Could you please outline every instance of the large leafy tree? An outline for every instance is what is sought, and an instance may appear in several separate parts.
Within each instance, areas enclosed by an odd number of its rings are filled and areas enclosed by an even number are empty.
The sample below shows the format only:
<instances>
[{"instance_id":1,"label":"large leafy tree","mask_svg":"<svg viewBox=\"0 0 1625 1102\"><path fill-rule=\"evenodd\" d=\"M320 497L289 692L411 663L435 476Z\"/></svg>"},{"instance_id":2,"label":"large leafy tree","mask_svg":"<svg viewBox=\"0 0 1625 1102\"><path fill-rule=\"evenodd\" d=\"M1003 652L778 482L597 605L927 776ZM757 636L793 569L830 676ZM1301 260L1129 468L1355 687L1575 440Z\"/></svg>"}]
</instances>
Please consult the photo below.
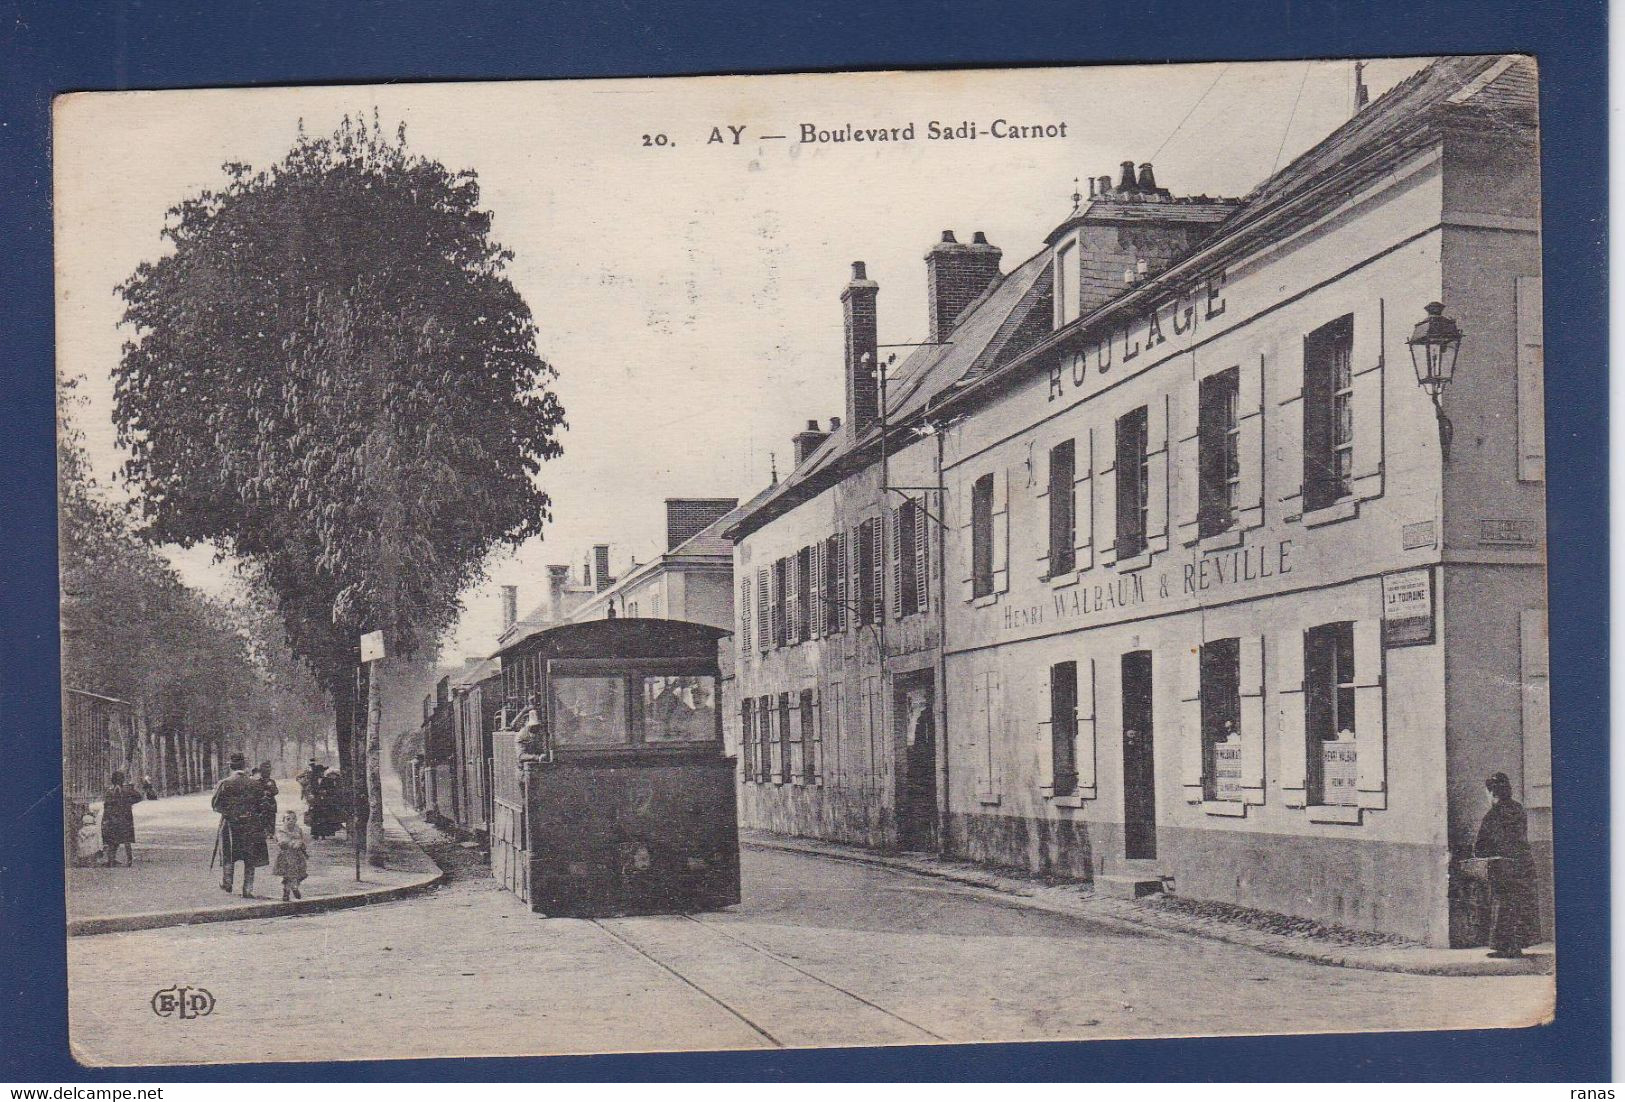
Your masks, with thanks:
<instances>
[{"instance_id":1,"label":"large leafy tree","mask_svg":"<svg viewBox=\"0 0 1625 1102\"><path fill-rule=\"evenodd\" d=\"M294 652L310 666L334 701L341 755L349 762L359 633L383 629L392 655L414 655L448 626L491 549L536 535L550 517L549 498L536 482L542 461L559 455L563 410L549 387L555 371L538 355L533 315L504 272L511 255L491 239L491 213L480 209L477 177L408 151L403 127L394 138L349 118L331 135L298 137L287 156L264 170L229 163L224 183L173 207L162 232L172 251L138 269L120 288L132 334L117 370L115 419L129 454L125 474L141 491L149 537L189 545L205 540L252 563L275 602Z\"/></svg>"}]
</instances>

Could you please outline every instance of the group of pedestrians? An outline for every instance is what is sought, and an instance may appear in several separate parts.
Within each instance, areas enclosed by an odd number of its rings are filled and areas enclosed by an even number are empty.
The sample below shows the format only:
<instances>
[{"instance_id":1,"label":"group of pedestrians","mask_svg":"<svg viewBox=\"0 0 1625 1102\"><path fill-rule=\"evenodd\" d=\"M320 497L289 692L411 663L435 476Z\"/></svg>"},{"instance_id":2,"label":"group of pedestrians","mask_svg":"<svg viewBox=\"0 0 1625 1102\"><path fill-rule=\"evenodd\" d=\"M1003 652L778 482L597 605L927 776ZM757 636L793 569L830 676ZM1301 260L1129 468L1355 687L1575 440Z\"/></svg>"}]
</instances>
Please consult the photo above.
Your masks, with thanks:
<instances>
[{"instance_id":1,"label":"group of pedestrians","mask_svg":"<svg viewBox=\"0 0 1625 1102\"><path fill-rule=\"evenodd\" d=\"M262 762L253 772L248 769L245 755L238 753L230 756L230 773L217 785L210 807L220 815L215 851L222 866L221 888L228 893L233 890L236 866L240 861L244 868L241 891L243 898L254 898L253 888L256 869L271 864L269 845L274 840L277 846L276 863L272 873L282 879L283 900L302 898L300 884L308 877L308 843L295 811L289 810L278 818L277 787L269 762Z\"/></svg>"}]
</instances>

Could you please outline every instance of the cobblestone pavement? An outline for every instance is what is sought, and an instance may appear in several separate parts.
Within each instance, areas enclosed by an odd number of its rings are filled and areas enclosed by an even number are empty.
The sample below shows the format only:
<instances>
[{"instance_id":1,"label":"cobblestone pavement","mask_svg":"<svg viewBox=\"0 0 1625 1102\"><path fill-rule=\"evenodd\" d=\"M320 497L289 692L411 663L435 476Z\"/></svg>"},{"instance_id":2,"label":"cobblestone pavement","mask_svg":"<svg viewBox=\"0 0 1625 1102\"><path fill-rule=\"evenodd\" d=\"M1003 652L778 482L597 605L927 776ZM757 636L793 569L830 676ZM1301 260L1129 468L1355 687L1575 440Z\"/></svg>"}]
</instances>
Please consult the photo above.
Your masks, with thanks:
<instances>
[{"instance_id":1,"label":"cobblestone pavement","mask_svg":"<svg viewBox=\"0 0 1625 1102\"><path fill-rule=\"evenodd\" d=\"M1108 925L1000 901L982 891L901 871L792 853L746 850L744 903L725 913L603 920L542 919L495 885L474 857L407 820L448 872L448 884L425 896L358 910L69 939L70 1033L79 1060L109 1064L541 1054L1492 1026L1530 1025L1547 1017L1553 996L1550 977L1432 977L1342 969L1271 957L1247 948ZM188 1021L155 1016L149 1004L155 990L177 984L206 987L217 999L212 1015Z\"/></svg>"}]
</instances>

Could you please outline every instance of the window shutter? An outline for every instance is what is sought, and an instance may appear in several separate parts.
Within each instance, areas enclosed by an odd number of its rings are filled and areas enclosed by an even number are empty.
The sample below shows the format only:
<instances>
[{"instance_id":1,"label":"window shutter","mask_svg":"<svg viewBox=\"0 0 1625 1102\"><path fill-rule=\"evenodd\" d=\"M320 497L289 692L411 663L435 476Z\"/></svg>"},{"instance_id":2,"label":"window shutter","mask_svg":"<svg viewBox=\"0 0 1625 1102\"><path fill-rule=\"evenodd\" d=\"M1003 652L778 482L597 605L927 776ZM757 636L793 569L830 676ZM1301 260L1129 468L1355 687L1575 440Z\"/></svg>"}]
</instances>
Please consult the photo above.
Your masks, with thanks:
<instances>
[{"instance_id":1,"label":"window shutter","mask_svg":"<svg viewBox=\"0 0 1625 1102\"><path fill-rule=\"evenodd\" d=\"M823 782L823 721L819 690L815 687L812 691L811 704L813 716L811 727L812 745L804 751L809 755L807 771L813 784L820 786Z\"/></svg>"},{"instance_id":2,"label":"window shutter","mask_svg":"<svg viewBox=\"0 0 1625 1102\"><path fill-rule=\"evenodd\" d=\"M1027 468L1028 472L1028 485L1038 503L1036 515L1041 518L1043 528L1035 560L1038 565L1038 577L1043 579L1051 576L1050 560L1051 556L1049 521L1050 514L1049 499L1053 488L1050 484L1051 471L1050 450L1035 440L1029 440Z\"/></svg>"},{"instance_id":3,"label":"window shutter","mask_svg":"<svg viewBox=\"0 0 1625 1102\"><path fill-rule=\"evenodd\" d=\"M765 698L769 704L762 718L762 726L767 753L769 779L775 784L782 783L784 776L784 768L782 738L779 728L781 718L777 707L776 698Z\"/></svg>"},{"instance_id":4,"label":"window shutter","mask_svg":"<svg viewBox=\"0 0 1625 1102\"><path fill-rule=\"evenodd\" d=\"M1301 630L1290 630L1283 633L1275 650L1278 759L1281 772L1280 785L1287 807L1304 807L1307 802L1307 747L1305 675L1305 636Z\"/></svg>"},{"instance_id":5,"label":"window shutter","mask_svg":"<svg viewBox=\"0 0 1625 1102\"><path fill-rule=\"evenodd\" d=\"M1279 498L1287 515L1302 514L1305 473L1304 441L1305 437L1304 378L1305 366L1303 355L1307 345L1306 341L1285 343L1285 347L1296 354L1296 359L1284 359L1275 367L1284 391L1276 411L1277 429L1272 435L1276 472L1273 479L1266 479L1278 488Z\"/></svg>"},{"instance_id":6,"label":"window shutter","mask_svg":"<svg viewBox=\"0 0 1625 1102\"><path fill-rule=\"evenodd\" d=\"M821 539L811 543L808 551L810 563L809 576L810 588L808 621L810 638L817 639L822 637L825 614L825 601L823 569L824 544Z\"/></svg>"},{"instance_id":7,"label":"window shutter","mask_svg":"<svg viewBox=\"0 0 1625 1102\"><path fill-rule=\"evenodd\" d=\"M1385 357L1381 344L1381 332L1370 310L1354 316L1352 360L1353 377L1352 414L1353 421L1352 494L1357 500L1380 496L1383 492L1384 402Z\"/></svg>"},{"instance_id":8,"label":"window shutter","mask_svg":"<svg viewBox=\"0 0 1625 1102\"><path fill-rule=\"evenodd\" d=\"M843 528L838 535L837 570L836 574L839 630L844 633L849 630L849 581L849 541L848 532Z\"/></svg>"},{"instance_id":9,"label":"window shutter","mask_svg":"<svg viewBox=\"0 0 1625 1102\"><path fill-rule=\"evenodd\" d=\"M1386 808L1386 790L1383 665L1380 619L1365 619L1354 622L1353 630L1355 677L1355 725L1357 764L1357 795L1360 807L1378 809Z\"/></svg>"},{"instance_id":10,"label":"window shutter","mask_svg":"<svg viewBox=\"0 0 1625 1102\"><path fill-rule=\"evenodd\" d=\"M1518 477L1519 481L1543 481L1545 477L1543 315L1543 283L1541 277L1519 277L1515 282L1517 362L1517 423Z\"/></svg>"},{"instance_id":11,"label":"window shutter","mask_svg":"<svg viewBox=\"0 0 1625 1102\"><path fill-rule=\"evenodd\" d=\"M902 518L903 508L887 510L883 515L888 533L891 588L889 605L891 614L894 619L901 619L903 612L903 561Z\"/></svg>"},{"instance_id":12,"label":"window shutter","mask_svg":"<svg viewBox=\"0 0 1625 1102\"><path fill-rule=\"evenodd\" d=\"M743 779L753 778L755 752L753 722L753 701L747 698L741 702L741 714L740 761Z\"/></svg>"},{"instance_id":13,"label":"window shutter","mask_svg":"<svg viewBox=\"0 0 1625 1102\"><path fill-rule=\"evenodd\" d=\"M1265 744L1263 681L1264 661L1262 636L1245 636L1240 640L1239 658L1240 733L1242 742L1241 781L1244 802L1248 804L1263 804L1265 800L1264 782Z\"/></svg>"},{"instance_id":14,"label":"window shutter","mask_svg":"<svg viewBox=\"0 0 1625 1102\"><path fill-rule=\"evenodd\" d=\"M994 472L993 485L993 592L1000 593L1008 591L1010 583L1009 558L1009 509L1010 505L1008 469L1001 467Z\"/></svg>"},{"instance_id":15,"label":"window shutter","mask_svg":"<svg viewBox=\"0 0 1625 1102\"><path fill-rule=\"evenodd\" d=\"M1520 612L1520 653L1522 700L1523 766L1523 802L1530 808L1552 808L1552 787L1549 696L1549 655L1547 614L1545 609L1527 609Z\"/></svg>"},{"instance_id":16,"label":"window shutter","mask_svg":"<svg viewBox=\"0 0 1625 1102\"><path fill-rule=\"evenodd\" d=\"M930 522L927 509L918 503L913 510L915 533L915 568L916 610L923 613L930 609L930 569L931 557L929 552Z\"/></svg>"},{"instance_id":17,"label":"window shutter","mask_svg":"<svg viewBox=\"0 0 1625 1102\"><path fill-rule=\"evenodd\" d=\"M1190 803L1201 803L1203 799L1203 744L1201 724L1201 667L1199 646L1181 650L1179 659L1180 677L1179 735L1181 768L1180 775L1186 801Z\"/></svg>"},{"instance_id":18,"label":"window shutter","mask_svg":"<svg viewBox=\"0 0 1625 1102\"><path fill-rule=\"evenodd\" d=\"M987 789L990 795L998 795L1000 767L1005 744L1004 733L1004 699L1000 675L996 670L987 674L989 714Z\"/></svg>"},{"instance_id":19,"label":"window shutter","mask_svg":"<svg viewBox=\"0 0 1625 1102\"><path fill-rule=\"evenodd\" d=\"M1095 542L1101 565L1110 567L1116 560L1116 520L1117 510L1116 445L1114 432L1106 429L1091 433L1095 447L1094 473L1093 477L1095 502L1094 529L1099 535Z\"/></svg>"},{"instance_id":20,"label":"window shutter","mask_svg":"<svg viewBox=\"0 0 1625 1102\"><path fill-rule=\"evenodd\" d=\"M1038 784L1042 795L1048 796L1054 793L1054 762L1053 743L1054 731L1052 719L1053 689L1051 684L1054 666L1044 667L1038 682L1039 699L1035 704L1034 714L1039 717L1036 727L1037 769ZM980 714L979 707L974 714Z\"/></svg>"},{"instance_id":21,"label":"window shutter","mask_svg":"<svg viewBox=\"0 0 1625 1102\"><path fill-rule=\"evenodd\" d=\"M1146 544L1151 552L1166 551L1168 547L1169 509L1169 397L1165 394L1149 402L1147 412L1147 462L1148 502Z\"/></svg>"},{"instance_id":22,"label":"window shutter","mask_svg":"<svg viewBox=\"0 0 1625 1102\"><path fill-rule=\"evenodd\" d=\"M1074 474L1073 505L1075 568L1080 571L1091 569L1093 565L1094 452L1094 431L1091 427L1075 443L1076 468Z\"/></svg>"},{"instance_id":23,"label":"window shutter","mask_svg":"<svg viewBox=\"0 0 1625 1102\"><path fill-rule=\"evenodd\" d=\"M866 522L870 526L871 538L872 594L871 623L881 624L886 612L884 583L886 570L885 545L885 526L879 516Z\"/></svg>"},{"instance_id":24,"label":"window shutter","mask_svg":"<svg viewBox=\"0 0 1625 1102\"><path fill-rule=\"evenodd\" d=\"M762 568L757 571L757 645L760 652L764 653L768 651L771 645L770 578L768 569Z\"/></svg>"},{"instance_id":25,"label":"window shutter","mask_svg":"<svg viewBox=\"0 0 1625 1102\"><path fill-rule=\"evenodd\" d=\"M750 651L751 644L751 622L754 615L751 599L751 583L748 578L740 582L738 603L739 611L739 620L738 652L741 658Z\"/></svg>"},{"instance_id":26,"label":"window shutter","mask_svg":"<svg viewBox=\"0 0 1625 1102\"><path fill-rule=\"evenodd\" d=\"M1264 492L1264 427L1263 402L1264 354L1255 362L1245 356L1239 366L1237 404L1239 437L1238 442L1239 480L1237 508L1235 522L1238 528L1246 530L1261 526L1264 520L1263 496Z\"/></svg>"},{"instance_id":27,"label":"window shutter","mask_svg":"<svg viewBox=\"0 0 1625 1102\"><path fill-rule=\"evenodd\" d=\"M784 769L786 782L800 784L803 778L805 743L803 736L801 697L799 693L791 693L789 697L789 721L787 729L788 754Z\"/></svg>"},{"instance_id":28,"label":"window shutter","mask_svg":"<svg viewBox=\"0 0 1625 1102\"><path fill-rule=\"evenodd\" d=\"M1171 434L1173 438L1173 500L1171 508L1175 542L1181 545L1191 545L1199 541L1199 514L1201 490L1200 419L1200 380L1193 379L1190 385L1181 387L1179 394L1181 400L1175 403L1173 409L1174 423Z\"/></svg>"},{"instance_id":29,"label":"window shutter","mask_svg":"<svg viewBox=\"0 0 1625 1102\"><path fill-rule=\"evenodd\" d=\"M792 645L801 641L800 627L801 623L800 615L802 598L800 590L799 554L792 554L786 558L785 602L786 642Z\"/></svg>"},{"instance_id":30,"label":"window shutter","mask_svg":"<svg viewBox=\"0 0 1625 1102\"><path fill-rule=\"evenodd\" d=\"M1077 686L1075 766L1077 775L1076 794L1082 798L1091 799L1097 796L1096 777L1096 661L1090 657L1076 661Z\"/></svg>"},{"instance_id":31,"label":"window shutter","mask_svg":"<svg viewBox=\"0 0 1625 1102\"><path fill-rule=\"evenodd\" d=\"M961 592L963 601L970 602L974 600L974 578L975 566L974 543L974 478L967 478L962 485L960 522L958 526L959 538L959 551L961 558Z\"/></svg>"}]
</instances>

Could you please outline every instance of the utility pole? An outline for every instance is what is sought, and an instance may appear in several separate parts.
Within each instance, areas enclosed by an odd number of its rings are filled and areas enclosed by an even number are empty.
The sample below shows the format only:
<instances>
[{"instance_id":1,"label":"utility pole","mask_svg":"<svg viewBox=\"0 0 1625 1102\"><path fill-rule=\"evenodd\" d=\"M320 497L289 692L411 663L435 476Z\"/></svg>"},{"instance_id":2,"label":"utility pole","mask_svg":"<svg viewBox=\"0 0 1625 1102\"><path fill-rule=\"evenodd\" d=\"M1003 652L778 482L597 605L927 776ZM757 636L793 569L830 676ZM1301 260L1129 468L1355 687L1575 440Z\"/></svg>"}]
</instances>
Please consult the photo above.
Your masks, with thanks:
<instances>
[{"instance_id":1,"label":"utility pole","mask_svg":"<svg viewBox=\"0 0 1625 1102\"><path fill-rule=\"evenodd\" d=\"M385 653L382 631L373 631L361 637L361 658L367 669L366 753L367 763L368 819L366 848L369 865L376 868L387 867L383 831L383 814L381 784L381 694L380 675Z\"/></svg>"}]
</instances>

